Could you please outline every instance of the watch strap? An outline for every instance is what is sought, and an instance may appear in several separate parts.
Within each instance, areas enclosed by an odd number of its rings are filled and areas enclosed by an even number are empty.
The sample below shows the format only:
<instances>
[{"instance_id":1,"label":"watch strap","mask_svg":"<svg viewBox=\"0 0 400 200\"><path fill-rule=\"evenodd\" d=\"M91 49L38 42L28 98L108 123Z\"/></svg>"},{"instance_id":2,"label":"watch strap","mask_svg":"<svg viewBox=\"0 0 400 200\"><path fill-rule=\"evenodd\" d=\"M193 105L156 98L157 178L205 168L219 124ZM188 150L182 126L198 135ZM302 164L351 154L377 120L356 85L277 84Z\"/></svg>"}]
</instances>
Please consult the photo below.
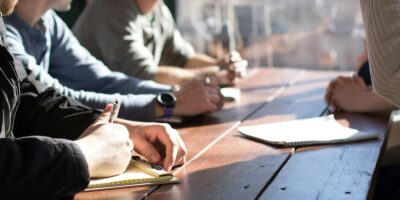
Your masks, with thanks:
<instances>
[{"instance_id":1,"label":"watch strap","mask_svg":"<svg viewBox=\"0 0 400 200\"><path fill-rule=\"evenodd\" d=\"M173 111L174 107L164 107L164 113L163 117L167 118L171 118L173 115Z\"/></svg>"}]
</instances>

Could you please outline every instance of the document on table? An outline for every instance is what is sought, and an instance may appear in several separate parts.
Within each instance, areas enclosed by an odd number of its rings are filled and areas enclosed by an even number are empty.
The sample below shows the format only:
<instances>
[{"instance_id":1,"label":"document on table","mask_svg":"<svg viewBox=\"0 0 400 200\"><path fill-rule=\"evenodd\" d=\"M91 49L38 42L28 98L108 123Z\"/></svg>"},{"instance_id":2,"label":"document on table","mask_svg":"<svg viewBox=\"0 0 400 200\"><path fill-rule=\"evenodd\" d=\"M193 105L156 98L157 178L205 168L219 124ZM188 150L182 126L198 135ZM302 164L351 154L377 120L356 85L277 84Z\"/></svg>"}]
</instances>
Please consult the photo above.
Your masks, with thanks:
<instances>
[{"instance_id":1,"label":"document on table","mask_svg":"<svg viewBox=\"0 0 400 200\"><path fill-rule=\"evenodd\" d=\"M225 100L228 101L234 101L239 102L240 100L241 94L241 90L237 88L227 87L223 88L221 88L221 93Z\"/></svg>"},{"instance_id":2,"label":"document on table","mask_svg":"<svg viewBox=\"0 0 400 200\"><path fill-rule=\"evenodd\" d=\"M133 158L130 163L125 173L116 176L105 178L91 179L88 187L86 191L96 190L103 189L110 189L114 188L127 187L147 185L156 185L173 183L177 183L179 181L172 174L163 170L161 166L152 165L144 161L139 158Z\"/></svg>"},{"instance_id":3,"label":"document on table","mask_svg":"<svg viewBox=\"0 0 400 200\"><path fill-rule=\"evenodd\" d=\"M328 116L306 119L281 122L264 124L260 125L239 127L239 132L244 135L257 140L271 144L289 146L302 146L320 144L324 144L341 143L358 141L362 140L375 139L379 137L378 133L368 133L342 126L335 120L333 115L328 115Z\"/></svg>"}]
</instances>

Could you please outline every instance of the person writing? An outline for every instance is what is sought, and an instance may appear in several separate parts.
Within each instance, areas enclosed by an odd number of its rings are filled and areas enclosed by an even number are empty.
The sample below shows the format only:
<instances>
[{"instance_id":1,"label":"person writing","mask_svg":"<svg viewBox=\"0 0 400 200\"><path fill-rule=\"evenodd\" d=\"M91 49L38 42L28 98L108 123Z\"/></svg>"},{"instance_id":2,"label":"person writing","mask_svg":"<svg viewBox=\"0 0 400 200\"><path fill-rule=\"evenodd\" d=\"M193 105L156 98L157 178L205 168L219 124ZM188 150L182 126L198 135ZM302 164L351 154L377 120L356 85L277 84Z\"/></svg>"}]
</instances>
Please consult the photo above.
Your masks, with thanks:
<instances>
[{"instance_id":1,"label":"person writing","mask_svg":"<svg viewBox=\"0 0 400 200\"><path fill-rule=\"evenodd\" d=\"M162 0L116 0L112 1L104 0L96 0L87 6L76 22L73 29L74 33L82 44L84 46L98 58L104 62L114 70L139 78L167 84L183 84L197 77L204 77L209 76L216 77L221 85L228 85L232 84L243 76L247 66L238 53L234 53L229 59L224 59L218 60L204 54L196 53L191 45L183 39L175 24L174 20L169 10Z\"/></svg>"},{"instance_id":2,"label":"person writing","mask_svg":"<svg viewBox=\"0 0 400 200\"><path fill-rule=\"evenodd\" d=\"M86 188L91 177L99 177L110 176L122 173L125 169L131 157L132 150L143 155L151 162L161 164L168 171L174 166L185 162L186 149L177 132L168 125L163 124L136 122L117 118L114 123L109 123L111 105L107 105L102 112L86 107L75 100L58 94L53 88L49 88L34 80L34 76L26 71L22 65L9 52L4 41L5 35L5 29L2 19L0 19L0 174L0 195L2 199L57 199L72 195ZM10 14L17 0L0 0L0 11L2 15ZM165 146L165 153L154 147L155 143L160 143Z\"/></svg>"},{"instance_id":3,"label":"person writing","mask_svg":"<svg viewBox=\"0 0 400 200\"><path fill-rule=\"evenodd\" d=\"M120 116L127 119L146 121L153 121L159 117L170 117L170 115L185 116L190 116L217 111L221 108L223 101L217 84L204 85L204 80L194 80L180 87L180 91L176 86L172 91L171 86L159 84L152 81L144 81L116 72L111 71L101 62L94 57L83 47L79 43L65 24L51 9L66 10L70 7L70 1L56 0L23 0L18 3L13 14L4 18L7 30L7 41L10 51L23 63L27 70L31 71L35 78L47 86L53 87L62 94L74 98L91 107L99 109L104 105L117 99L121 102L121 109ZM171 106L167 108L166 103L161 99L173 99L173 102L168 102Z\"/></svg>"}]
</instances>

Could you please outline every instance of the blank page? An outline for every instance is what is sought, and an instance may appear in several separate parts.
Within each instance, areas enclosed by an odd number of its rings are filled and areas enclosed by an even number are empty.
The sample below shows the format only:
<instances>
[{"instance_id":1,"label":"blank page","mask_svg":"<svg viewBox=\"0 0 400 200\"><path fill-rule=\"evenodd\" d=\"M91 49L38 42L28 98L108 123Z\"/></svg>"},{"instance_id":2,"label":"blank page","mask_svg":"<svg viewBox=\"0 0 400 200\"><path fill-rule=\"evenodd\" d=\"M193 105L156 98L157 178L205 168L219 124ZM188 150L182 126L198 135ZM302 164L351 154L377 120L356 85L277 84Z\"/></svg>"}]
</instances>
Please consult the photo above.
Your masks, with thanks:
<instances>
[{"instance_id":1,"label":"blank page","mask_svg":"<svg viewBox=\"0 0 400 200\"><path fill-rule=\"evenodd\" d=\"M294 146L300 146L316 144L321 144L336 143L356 141L377 138L380 136L376 133L367 133L358 131L358 130L342 126L334 118L332 114L328 116L299 120L288 121L284 122L273 123L251 126L240 127L239 132L249 137L269 143L281 145Z\"/></svg>"}]
</instances>

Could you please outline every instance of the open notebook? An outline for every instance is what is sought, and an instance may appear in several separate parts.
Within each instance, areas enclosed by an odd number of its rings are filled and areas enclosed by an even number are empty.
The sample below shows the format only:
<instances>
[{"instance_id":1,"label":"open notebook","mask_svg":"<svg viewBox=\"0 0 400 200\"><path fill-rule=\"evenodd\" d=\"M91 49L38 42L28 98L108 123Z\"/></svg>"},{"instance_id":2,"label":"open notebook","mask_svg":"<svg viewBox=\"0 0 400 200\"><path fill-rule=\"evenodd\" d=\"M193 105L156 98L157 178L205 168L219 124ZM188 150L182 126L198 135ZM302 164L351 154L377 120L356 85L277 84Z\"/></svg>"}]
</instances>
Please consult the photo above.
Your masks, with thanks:
<instances>
[{"instance_id":1,"label":"open notebook","mask_svg":"<svg viewBox=\"0 0 400 200\"><path fill-rule=\"evenodd\" d=\"M177 183L178 181L172 174L167 172L160 167L162 166L152 165L144 161L139 158L133 158L130 163L126 171L122 174L117 176L105 178L93 179L90 182L88 187L86 191L124 187L132 186L151 185L158 184Z\"/></svg>"},{"instance_id":2,"label":"open notebook","mask_svg":"<svg viewBox=\"0 0 400 200\"><path fill-rule=\"evenodd\" d=\"M333 115L329 115L327 116L307 119L265 124L260 125L239 127L239 132L248 137L268 143L287 146L302 146L318 144L326 144L350 142L378 138L378 133L368 133L345 127L341 125L334 119Z\"/></svg>"}]
</instances>

